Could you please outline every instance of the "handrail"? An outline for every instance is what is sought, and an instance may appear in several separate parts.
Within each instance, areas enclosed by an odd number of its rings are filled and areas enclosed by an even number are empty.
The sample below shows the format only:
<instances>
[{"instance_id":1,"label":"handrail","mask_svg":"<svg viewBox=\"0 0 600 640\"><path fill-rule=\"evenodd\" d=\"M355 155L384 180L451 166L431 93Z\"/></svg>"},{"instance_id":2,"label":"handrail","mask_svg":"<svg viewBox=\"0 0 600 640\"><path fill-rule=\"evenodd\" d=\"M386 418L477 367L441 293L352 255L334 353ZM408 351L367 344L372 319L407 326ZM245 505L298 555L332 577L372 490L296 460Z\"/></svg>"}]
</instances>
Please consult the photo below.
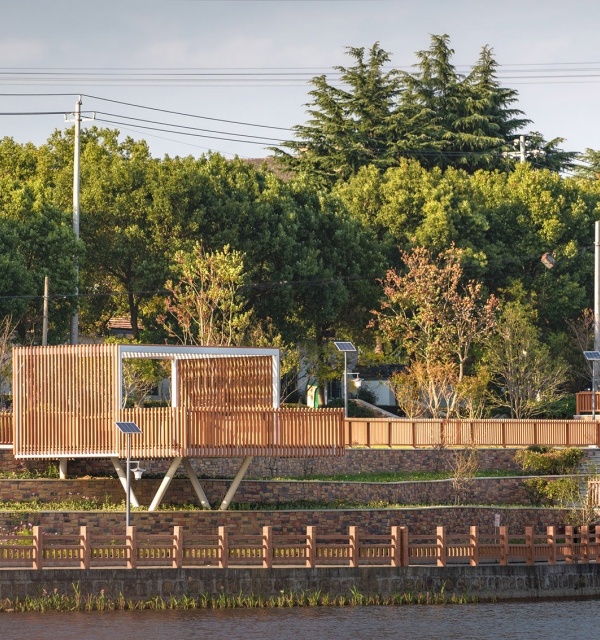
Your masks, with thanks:
<instances>
[{"instance_id":1,"label":"handrail","mask_svg":"<svg viewBox=\"0 0 600 640\"><path fill-rule=\"evenodd\" d=\"M320 534L314 526L308 526L305 533L275 534L269 525L254 534L240 533L222 526L211 535L184 534L183 527L175 526L171 533L140 534L134 526L127 527L125 536L92 534L86 527L81 527L79 533L68 535L47 534L37 525L30 536L4 534L0 540L0 569L19 568L43 569L48 568L147 568L161 566L177 568L202 565L220 568L249 566L262 567L386 566L397 567L459 564L477 566L481 563L504 566L510 563L533 564L579 563L600 562L600 526L562 527L549 526L544 533L536 533L532 527L526 527L524 532L511 533L506 526L499 526L494 533L481 534L477 526L472 526L467 533L450 533L441 525L432 535L411 534L406 526L392 526L388 533L372 534L352 525L346 534Z\"/></svg>"}]
</instances>

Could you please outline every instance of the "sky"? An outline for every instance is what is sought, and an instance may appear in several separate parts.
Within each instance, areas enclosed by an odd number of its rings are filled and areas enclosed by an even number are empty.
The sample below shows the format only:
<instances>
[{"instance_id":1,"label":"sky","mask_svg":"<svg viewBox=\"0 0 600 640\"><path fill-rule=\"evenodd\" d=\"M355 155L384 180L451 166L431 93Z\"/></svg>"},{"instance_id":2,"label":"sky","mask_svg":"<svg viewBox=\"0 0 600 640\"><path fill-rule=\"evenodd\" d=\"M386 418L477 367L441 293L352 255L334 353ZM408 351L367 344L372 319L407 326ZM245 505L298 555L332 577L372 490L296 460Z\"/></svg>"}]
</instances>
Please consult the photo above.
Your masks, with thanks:
<instances>
[{"instance_id":1,"label":"sky","mask_svg":"<svg viewBox=\"0 0 600 640\"><path fill-rule=\"evenodd\" d=\"M335 65L351 65L345 47L371 47L376 41L391 55L391 66L407 70L417 62L415 52L429 48L431 34L449 34L458 72L467 73L485 44L493 48L502 85L519 91L518 105L533 122L529 129L540 131L546 139L562 137L564 150L600 149L600 129L597 125L600 96L600 3L596 0L443 0L93 0L0 0L0 136L40 145L56 130L72 126L63 116L74 110L78 94L82 96L83 127L90 126L93 112L96 126L117 128L125 135L146 139L154 156L199 156L213 150L229 157L256 158L270 155L268 147L292 136L291 127L305 122L310 77L333 73Z\"/></svg>"}]
</instances>

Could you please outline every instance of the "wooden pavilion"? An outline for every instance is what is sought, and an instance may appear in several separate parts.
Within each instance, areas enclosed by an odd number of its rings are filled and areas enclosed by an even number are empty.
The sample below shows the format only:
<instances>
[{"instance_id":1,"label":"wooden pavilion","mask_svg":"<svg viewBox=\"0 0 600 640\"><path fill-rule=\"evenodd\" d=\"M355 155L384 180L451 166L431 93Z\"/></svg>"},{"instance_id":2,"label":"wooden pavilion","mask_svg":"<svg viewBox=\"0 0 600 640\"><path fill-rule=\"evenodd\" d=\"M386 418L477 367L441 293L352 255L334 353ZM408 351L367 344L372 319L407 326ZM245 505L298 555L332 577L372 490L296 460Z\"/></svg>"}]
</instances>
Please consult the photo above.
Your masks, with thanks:
<instances>
[{"instance_id":1,"label":"wooden pavilion","mask_svg":"<svg viewBox=\"0 0 600 640\"><path fill-rule=\"evenodd\" d=\"M279 384L279 350L271 349L101 344L46 347L19 347L13 351L13 388L14 456L21 459L42 458L59 459L64 474L68 458L110 458L125 487L125 473L120 462L126 455L126 437L116 428L116 422L136 422L142 433L131 438L131 454L138 459L169 459L170 466L149 509L157 509L178 466L183 466L202 505L210 507L190 461L204 456L241 457L243 462L220 508L225 510L254 456L308 457L344 455L344 421L342 409L280 409ZM125 408L123 373L127 359L156 359L170 362L171 380L171 407ZM132 505L137 506L137 499L132 495Z\"/></svg>"}]
</instances>

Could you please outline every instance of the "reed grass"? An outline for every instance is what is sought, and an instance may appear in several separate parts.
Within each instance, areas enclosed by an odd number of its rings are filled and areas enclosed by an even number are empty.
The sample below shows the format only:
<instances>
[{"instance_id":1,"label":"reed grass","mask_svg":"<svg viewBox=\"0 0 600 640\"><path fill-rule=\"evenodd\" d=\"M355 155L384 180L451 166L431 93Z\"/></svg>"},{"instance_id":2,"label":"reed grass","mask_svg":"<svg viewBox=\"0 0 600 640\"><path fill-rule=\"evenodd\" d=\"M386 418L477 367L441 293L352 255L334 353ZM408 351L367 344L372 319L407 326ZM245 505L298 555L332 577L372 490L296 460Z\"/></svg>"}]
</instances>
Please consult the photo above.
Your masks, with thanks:
<instances>
[{"instance_id":1,"label":"reed grass","mask_svg":"<svg viewBox=\"0 0 600 640\"><path fill-rule=\"evenodd\" d=\"M307 607L389 606L439 604L464 604L476 602L476 597L463 594L447 594L443 587L437 591L414 591L384 595L361 594L354 586L346 595L332 595L320 591L295 593L282 590L275 596L250 595L206 594L174 596L164 598L157 596L142 599L126 598L121 594L115 598L107 597L102 589L99 594L83 594L78 584L73 584L72 593L60 593L56 588L50 592L44 591L38 596L30 596L0 599L0 613L42 612L152 610L217 609L256 608L264 609L275 608Z\"/></svg>"}]
</instances>

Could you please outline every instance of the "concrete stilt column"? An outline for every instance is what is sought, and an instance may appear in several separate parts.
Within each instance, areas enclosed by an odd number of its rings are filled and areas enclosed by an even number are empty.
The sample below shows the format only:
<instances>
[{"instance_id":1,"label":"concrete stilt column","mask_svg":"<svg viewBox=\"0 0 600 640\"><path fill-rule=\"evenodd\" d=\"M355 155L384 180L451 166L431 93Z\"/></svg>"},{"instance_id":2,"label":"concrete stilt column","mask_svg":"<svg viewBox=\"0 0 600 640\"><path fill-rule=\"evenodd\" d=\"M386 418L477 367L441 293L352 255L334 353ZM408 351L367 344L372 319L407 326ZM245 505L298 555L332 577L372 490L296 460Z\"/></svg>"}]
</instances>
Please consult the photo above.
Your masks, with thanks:
<instances>
[{"instance_id":1,"label":"concrete stilt column","mask_svg":"<svg viewBox=\"0 0 600 640\"><path fill-rule=\"evenodd\" d=\"M210 511L211 507L206 495L188 458L183 458L182 464L190 480L196 494L203 508L204 508Z\"/></svg>"},{"instance_id":2,"label":"concrete stilt column","mask_svg":"<svg viewBox=\"0 0 600 640\"><path fill-rule=\"evenodd\" d=\"M153 499L149 508L149 511L154 511L160 504L178 468L182 461L182 457L175 457L173 460L158 490Z\"/></svg>"},{"instance_id":3,"label":"concrete stilt column","mask_svg":"<svg viewBox=\"0 0 600 640\"><path fill-rule=\"evenodd\" d=\"M220 506L219 510L227 510L228 507L243 478L246 473L249 466L252 460L252 456L246 456L243 461L227 493Z\"/></svg>"},{"instance_id":4,"label":"concrete stilt column","mask_svg":"<svg viewBox=\"0 0 600 640\"><path fill-rule=\"evenodd\" d=\"M125 492L127 491L127 484L126 473L117 457L111 457L111 461L115 469ZM131 506L136 507L140 506L139 502L136 497L132 488L130 488L130 500Z\"/></svg>"},{"instance_id":5,"label":"concrete stilt column","mask_svg":"<svg viewBox=\"0 0 600 640\"><path fill-rule=\"evenodd\" d=\"M67 475L68 461L66 458L61 458L59 461L59 478L62 480L67 479Z\"/></svg>"}]
</instances>

